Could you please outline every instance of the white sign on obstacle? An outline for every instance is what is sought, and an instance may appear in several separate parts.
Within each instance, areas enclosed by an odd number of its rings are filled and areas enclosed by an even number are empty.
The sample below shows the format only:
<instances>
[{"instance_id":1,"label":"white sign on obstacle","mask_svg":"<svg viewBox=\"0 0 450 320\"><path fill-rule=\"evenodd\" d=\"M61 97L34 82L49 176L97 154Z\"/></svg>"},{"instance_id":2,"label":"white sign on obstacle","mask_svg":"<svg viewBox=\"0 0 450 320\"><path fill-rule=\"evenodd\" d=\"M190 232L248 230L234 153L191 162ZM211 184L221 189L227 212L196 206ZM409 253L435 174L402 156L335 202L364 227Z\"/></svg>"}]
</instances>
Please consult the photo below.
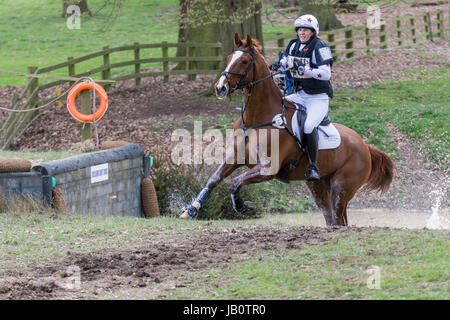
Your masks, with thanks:
<instances>
[{"instance_id":1,"label":"white sign on obstacle","mask_svg":"<svg viewBox=\"0 0 450 320\"><path fill-rule=\"evenodd\" d=\"M94 166L91 167L91 183L95 183L103 181L108 180L109 176L108 174L109 172L108 167L108 163L103 163L105 164L102 164Z\"/></svg>"}]
</instances>

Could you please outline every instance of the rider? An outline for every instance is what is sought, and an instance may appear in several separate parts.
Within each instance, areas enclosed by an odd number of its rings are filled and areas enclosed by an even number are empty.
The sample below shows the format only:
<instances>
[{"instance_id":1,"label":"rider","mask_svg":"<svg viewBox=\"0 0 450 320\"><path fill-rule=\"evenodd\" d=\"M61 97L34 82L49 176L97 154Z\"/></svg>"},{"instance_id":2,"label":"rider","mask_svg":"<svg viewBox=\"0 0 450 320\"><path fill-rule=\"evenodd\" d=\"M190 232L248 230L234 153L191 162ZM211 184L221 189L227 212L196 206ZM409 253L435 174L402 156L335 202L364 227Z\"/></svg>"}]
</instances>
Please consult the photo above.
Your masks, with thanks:
<instances>
[{"instance_id":1,"label":"rider","mask_svg":"<svg viewBox=\"0 0 450 320\"><path fill-rule=\"evenodd\" d=\"M313 15L307 14L299 17L295 20L294 25L297 37L289 42L283 57L272 65L272 70L277 70L281 67L285 70L289 69L288 60L289 56L299 57L307 59L295 59L291 67L298 72L299 77L294 79L294 87L296 93L286 96L286 99L297 104L303 105L306 109L307 116L304 125L304 129L306 144L306 151L309 161L305 175L307 181L315 181L320 179L319 171L317 167L318 141L318 133L317 128L322 121L328 115L329 99L333 97L333 90L330 82L331 74L331 68L333 61L330 47L322 40L318 38L319 30L319 23ZM293 118L297 116L297 110Z\"/></svg>"}]
</instances>

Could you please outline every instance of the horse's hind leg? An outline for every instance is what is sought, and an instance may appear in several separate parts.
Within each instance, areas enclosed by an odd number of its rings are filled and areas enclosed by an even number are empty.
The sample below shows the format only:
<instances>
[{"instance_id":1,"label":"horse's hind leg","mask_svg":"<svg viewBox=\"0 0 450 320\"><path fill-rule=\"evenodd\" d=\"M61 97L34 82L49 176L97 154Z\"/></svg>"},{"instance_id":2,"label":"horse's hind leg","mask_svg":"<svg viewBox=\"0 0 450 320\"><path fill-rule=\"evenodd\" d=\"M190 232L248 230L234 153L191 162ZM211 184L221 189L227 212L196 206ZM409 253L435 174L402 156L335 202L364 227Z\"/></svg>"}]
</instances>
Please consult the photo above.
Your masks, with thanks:
<instances>
[{"instance_id":1,"label":"horse's hind leg","mask_svg":"<svg viewBox=\"0 0 450 320\"><path fill-rule=\"evenodd\" d=\"M322 212L324 216L327 226L333 225L332 214L331 190L330 179L329 177L323 177L318 181L310 182L306 182L306 183L314 198L315 202L318 207Z\"/></svg>"},{"instance_id":2,"label":"horse's hind leg","mask_svg":"<svg viewBox=\"0 0 450 320\"><path fill-rule=\"evenodd\" d=\"M349 202L354 196L358 189L364 184L365 178L367 176L370 169L365 166L360 166L360 170L356 171L357 166L353 165L351 170L345 166L335 173L331 179L332 199L332 211L333 225L348 226L347 211L347 206ZM348 173L348 172L354 172L350 179Z\"/></svg>"},{"instance_id":3,"label":"horse's hind leg","mask_svg":"<svg viewBox=\"0 0 450 320\"><path fill-rule=\"evenodd\" d=\"M333 225L348 226L347 211L347 207L348 203L354 194L349 186L340 183L339 180L333 179L332 184L332 196L331 194L332 202L332 217Z\"/></svg>"}]
</instances>

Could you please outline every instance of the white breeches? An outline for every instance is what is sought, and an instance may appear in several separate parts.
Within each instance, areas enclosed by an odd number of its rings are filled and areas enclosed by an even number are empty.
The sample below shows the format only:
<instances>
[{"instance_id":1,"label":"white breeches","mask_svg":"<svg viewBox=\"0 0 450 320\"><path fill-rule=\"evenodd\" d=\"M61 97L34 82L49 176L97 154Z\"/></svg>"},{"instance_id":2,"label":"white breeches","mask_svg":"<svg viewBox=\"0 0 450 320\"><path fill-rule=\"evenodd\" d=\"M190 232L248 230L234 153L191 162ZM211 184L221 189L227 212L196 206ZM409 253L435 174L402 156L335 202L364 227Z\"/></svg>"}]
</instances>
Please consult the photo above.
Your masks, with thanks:
<instances>
[{"instance_id":1,"label":"white breeches","mask_svg":"<svg viewBox=\"0 0 450 320\"><path fill-rule=\"evenodd\" d=\"M293 102L297 104L301 104L306 107L307 117L304 126L304 133L309 134L313 131L315 127L318 127L328 112L329 106L329 98L326 93L316 94L307 94L302 90L296 93L286 96L286 99ZM293 119L297 119L297 110L294 114Z\"/></svg>"}]
</instances>

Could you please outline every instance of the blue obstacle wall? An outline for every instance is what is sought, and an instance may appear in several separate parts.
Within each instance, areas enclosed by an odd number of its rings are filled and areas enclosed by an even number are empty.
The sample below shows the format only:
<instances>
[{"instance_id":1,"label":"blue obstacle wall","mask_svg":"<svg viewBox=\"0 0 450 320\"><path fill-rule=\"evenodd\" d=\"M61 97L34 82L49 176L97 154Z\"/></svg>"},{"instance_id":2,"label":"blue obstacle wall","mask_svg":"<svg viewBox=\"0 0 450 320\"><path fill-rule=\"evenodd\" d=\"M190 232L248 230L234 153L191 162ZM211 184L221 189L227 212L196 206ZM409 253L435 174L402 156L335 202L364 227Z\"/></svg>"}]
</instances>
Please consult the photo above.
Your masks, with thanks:
<instances>
[{"instance_id":1,"label":"blue obstacle wall","mask_svg":"<svg viewBox=\"0 0 450 320\"><path fill-rule=\"evenodd\" d=\"M141 182L144 177L149 177L149 158L145 156L144 151L139 145L131 144L115 148L49 162L33 167L30 173L6 173L0 174L0 184L4 196L17 196L22 197L30 195L43 200L47 205L52 205L52 187L60 188L63 192L68 212L90 215L120 216L142 217L141 190Z\"/></svg>"}]
</instances>

